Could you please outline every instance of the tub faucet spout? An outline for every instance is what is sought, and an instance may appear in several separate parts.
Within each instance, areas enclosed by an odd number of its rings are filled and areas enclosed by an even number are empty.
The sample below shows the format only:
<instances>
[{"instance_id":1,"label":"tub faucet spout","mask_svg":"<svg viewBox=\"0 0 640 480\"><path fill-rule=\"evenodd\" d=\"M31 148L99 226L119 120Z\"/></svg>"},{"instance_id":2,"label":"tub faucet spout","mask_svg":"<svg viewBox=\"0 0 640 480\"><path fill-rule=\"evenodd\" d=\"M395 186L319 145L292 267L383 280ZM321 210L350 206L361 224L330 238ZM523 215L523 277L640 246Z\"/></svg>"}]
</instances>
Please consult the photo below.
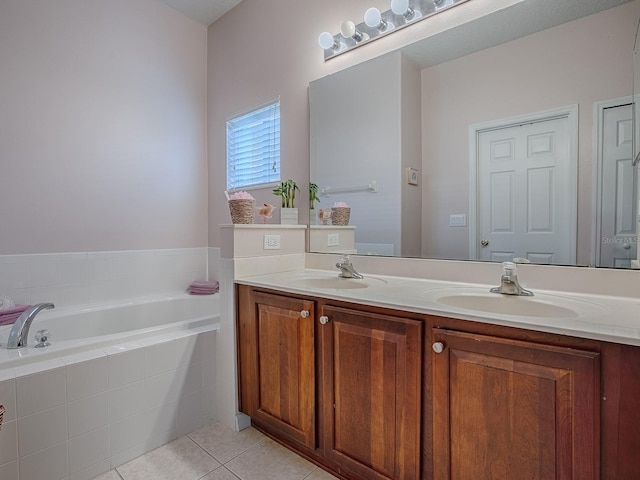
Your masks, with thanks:
<instances>
[{"instance_id":1,"label":"tub faucet spout","mask_svg":"<svg viewBox=\"0 0 640 480\"><path fill-rule=\"evenodd\" d=\"M37 314L44 309L54 309L54 303L40 303L30 307L21 314L14 324L9 334L7 345L7 349L17 349L26 346L30 327Z\"/></svg>"}]
</instances>

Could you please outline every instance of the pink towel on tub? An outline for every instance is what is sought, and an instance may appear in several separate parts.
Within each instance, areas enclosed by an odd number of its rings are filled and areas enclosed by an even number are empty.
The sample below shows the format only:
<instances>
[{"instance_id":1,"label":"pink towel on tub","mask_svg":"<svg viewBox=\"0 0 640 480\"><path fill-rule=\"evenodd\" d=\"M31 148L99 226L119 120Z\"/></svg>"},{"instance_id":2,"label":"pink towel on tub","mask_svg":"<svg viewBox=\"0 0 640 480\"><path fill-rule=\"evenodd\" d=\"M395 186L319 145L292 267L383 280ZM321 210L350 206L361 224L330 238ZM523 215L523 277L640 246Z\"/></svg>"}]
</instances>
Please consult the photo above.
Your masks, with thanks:
<instances>
[{"instance_id":1,"label":"pink towel on tub","mask_svg":"<svg viewBox=\"0 0 640 480\"><path fill-rule=\"evenodd\" d=\"M208 295L216 293L219 291L219 283L216 281L194 281L189 285L188 292L193 295Z\"/></svg>"},{"instance_id":2,"label":"pink towel on tub","mask_svg":"<svg viewBox=\"0 0 640 480\"><path fill-rule=\"evenodd\" d=\"M0 326L12 324L16 321L19 317L30 305L16 305L15 307L8 309L0 310Z\"/></svg>"}]
</instances>

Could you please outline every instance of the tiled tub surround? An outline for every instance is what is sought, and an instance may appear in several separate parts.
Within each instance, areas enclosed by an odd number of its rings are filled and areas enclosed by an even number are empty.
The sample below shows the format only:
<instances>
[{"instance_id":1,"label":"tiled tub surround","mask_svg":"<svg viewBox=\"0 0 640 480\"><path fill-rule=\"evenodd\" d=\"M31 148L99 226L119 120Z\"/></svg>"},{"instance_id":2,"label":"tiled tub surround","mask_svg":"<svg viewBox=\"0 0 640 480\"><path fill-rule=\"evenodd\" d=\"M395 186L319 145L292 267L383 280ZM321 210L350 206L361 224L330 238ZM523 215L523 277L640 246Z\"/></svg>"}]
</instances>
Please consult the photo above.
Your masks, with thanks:
<instances>
[{"instance_id":1,"label":"tiled tub surround","mask_svg":"<svg viewBox=\"0 0 640 480\"><path fill-rule=\"evenodd\" d=\"M6 408L0 439L0 480L78 480L89 479L202 426L215 415L215 355L219 306L217 296L186 299L202 304L192 312L202 313L202 309L211 310L211 316L185 319L162 326L154 326L131 332L129 338L114 332L111 344L106 344L107 337L94 337L99 343L87 344L80 340L62 340L48 352L34 355L32 346L21 350L29 359L23 364L14 358L5 360L4 367L0 363L0 401ZM111 320L115 322L127 316L125 307L111 312L117 312ZM43 322L55 323L55 318L44 318Z\"/></svg>"},{"instance_id":2,"label":"tiled tub surround","mask_svg":"<svg viewBox=\"0 0 640 480\"><path fill-rule=\"evenodd\" d=\"M184 291L194 279L215 279L215 263L212 271L213 275L208 276L207 261L209 256L209 268L216 260L215 249L203 248L62 253L19 255L0 255L0 291L8 295L18 304L33 304L43 302L53 302L58 307L90 305L97 303L112 302L135 298L160 295Z\"/></svg>"}]
</instances>

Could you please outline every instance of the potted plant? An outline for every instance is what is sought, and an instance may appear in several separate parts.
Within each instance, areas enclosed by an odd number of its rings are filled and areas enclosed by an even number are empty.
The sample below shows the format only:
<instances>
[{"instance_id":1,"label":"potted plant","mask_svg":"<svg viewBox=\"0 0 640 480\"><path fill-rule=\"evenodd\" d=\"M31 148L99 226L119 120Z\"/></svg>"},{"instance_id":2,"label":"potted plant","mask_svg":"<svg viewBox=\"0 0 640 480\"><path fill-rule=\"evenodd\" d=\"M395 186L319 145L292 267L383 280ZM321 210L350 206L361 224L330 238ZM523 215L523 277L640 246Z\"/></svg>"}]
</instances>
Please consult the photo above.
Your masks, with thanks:
<instances>
[{"instance_id":1,"label":"potted plant","mask_svg":"<svg viewBox=\"0 0 640 480\"><path fill-rule=\"evenodd\" d=\"M316 215L315 204L316 202L320 202L320 198L318 196L318 185L315 183L309 183L309 194L310 216L310 224L314 223L317 219Z\"/></svg>"},{"instance_id":2,"label":"potted plant","mask_svg":"<svg viewBox=\"0 0 640 480\"><path fill-rule=\"evenodd\" d=\"M281 197L282 202L281 217L281 224L298 224L298 209L294 207L296 191L300 191L297 185L293 180L289 179L281 183L278 187L273 190L274 194Z\"/></svg>"}]
</instances>

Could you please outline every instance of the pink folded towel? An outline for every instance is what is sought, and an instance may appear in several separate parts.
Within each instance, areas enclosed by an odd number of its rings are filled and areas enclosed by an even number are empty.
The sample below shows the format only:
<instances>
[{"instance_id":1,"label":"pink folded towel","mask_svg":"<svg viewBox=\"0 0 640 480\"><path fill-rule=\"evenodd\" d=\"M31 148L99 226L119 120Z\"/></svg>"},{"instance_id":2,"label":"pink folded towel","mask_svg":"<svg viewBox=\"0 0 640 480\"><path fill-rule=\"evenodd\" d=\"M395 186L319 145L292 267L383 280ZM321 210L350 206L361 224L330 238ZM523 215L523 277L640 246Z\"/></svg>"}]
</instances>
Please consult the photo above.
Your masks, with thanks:
<instances>
[{"instance_id":1,"label":"pink folded towel","mask_svg":"<svg viewBox=\"0 0 640 480\"><path fill-rule=\"evenodd\" d=\"M1 310L0 313L0 326L5 325L13 324L19 317L30 305L17 305L9 309Z\"/></svg>"},{"instance_id":2,"label":"pink folded towel","mask_svg":"<svg viewBox=\"0 0 640 480\"><path fill-rule=\"evenodd\" d=\"M194 281L189 285L188 292L195 295L208 295L216 293L219 291L219 283L216 281Z\"/></svg>"}]
</instances>

